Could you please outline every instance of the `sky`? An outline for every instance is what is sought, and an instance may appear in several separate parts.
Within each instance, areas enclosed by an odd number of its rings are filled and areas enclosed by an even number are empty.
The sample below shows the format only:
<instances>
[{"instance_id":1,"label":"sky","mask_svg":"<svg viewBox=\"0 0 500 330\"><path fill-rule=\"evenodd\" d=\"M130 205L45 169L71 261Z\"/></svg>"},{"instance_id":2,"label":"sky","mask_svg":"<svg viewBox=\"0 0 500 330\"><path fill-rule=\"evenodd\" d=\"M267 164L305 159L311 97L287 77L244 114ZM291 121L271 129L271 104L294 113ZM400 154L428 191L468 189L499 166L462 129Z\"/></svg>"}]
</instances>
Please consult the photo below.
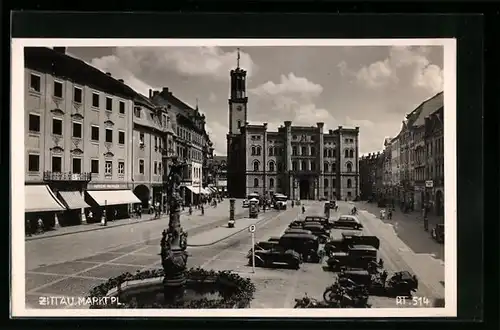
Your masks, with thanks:
<instances>
[{"instance_id":1,"label":"sky","mask_svg":"<svg viewBox=\"0 0 500 330\"><path fill-rule=\"evenodd\" d=\"M360 126L359 141L360 154L381 151L384 139L399 134L404 116L413 110L422 102L443 90L443 46L313 46L248 47L240 46L241 52L240 67L247 70L248 118L250 123L268 122L269 129L274 130L286 120L291 120L293 125L315 126L317 122L325 122L325 130L338 128ZM140 93L148 95L150 89L168 88L177 97L193 107L198 102L200 111L206 115L208 132L214 145L216 155L226 155L226 135L228 131L228 104L230 77L229 72L237 65L237 47L68 47L69 55L79 58L105 72L109 72L117 79L124 79L125 83Z\"/></svg>"}]
</instances>

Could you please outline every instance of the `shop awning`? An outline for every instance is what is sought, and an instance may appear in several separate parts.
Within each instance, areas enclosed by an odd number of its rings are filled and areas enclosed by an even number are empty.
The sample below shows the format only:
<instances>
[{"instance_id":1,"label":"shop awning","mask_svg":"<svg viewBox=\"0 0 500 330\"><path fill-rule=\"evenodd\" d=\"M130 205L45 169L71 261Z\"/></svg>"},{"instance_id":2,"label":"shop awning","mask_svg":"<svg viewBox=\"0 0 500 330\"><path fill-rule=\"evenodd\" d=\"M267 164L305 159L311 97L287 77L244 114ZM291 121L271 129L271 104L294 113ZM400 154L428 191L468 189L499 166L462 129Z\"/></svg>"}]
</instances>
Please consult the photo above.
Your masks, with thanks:
<instances>
[{"instance_id":1,"label":"shop awning","mask_svg":"<svg viewBox=\"0 0 500 330\"><path fill-rule=\"evenodd\" d=\"M63 202L65 203L68 209L77 209L86 208L90 207L84 200L83 196L77 191L60 191L59 193Z\"/></svg>"},{"instance_id":2,"label":"shop awning","mask_svg":"<svg viewBox=\"0 0 500 330\"><path fill-rule=\"evenodd\" d=\"M209 188L213 193L217 193L218 191L216 187L209 187Z\"/></svg>"},{"instance_id":3,"label":"shop awning","mask_svg":"<svg viewBox=\"0 0 500 330\"><path fill-rule=\"evenodd\" d=\"M200 189L199 187L195 187L188 185L184 186L192 192L196 194L199 194L200 193Z\"/></svg>"},{"instance_id":4,"label":"shop awning","mask_svg":"<svg viewBox=\"0 0 500 330\"><path fill-rule=\"evenodd\" d=\"M208 190L210 189L202 188L201 191L202 194L208 195L212 194L212 191Z\"/></svg>"},{"instance_id":5,"label":"shop awning","mask_svg":"<svg viewBox=\"0 0 500 330\"><path fill-rule=\"evenodd\" d=\"M61 202L57 199L55 195L49 187L45 185L25 185L25 212L35 212L58 211L62 211L66 209Z\"/></svg>"},{"instance_id":6,"label":"shop awning","mask_svg":"<svg viewBox=\"0 0 500 330\"><path fill-rule=\"evenodd\" d=\"M101 206L110 205L133 204L142 202L139 199L131 190L97 190L95 191L86 191L90 196L97 204Z\"/></svg>"}]
</instances>

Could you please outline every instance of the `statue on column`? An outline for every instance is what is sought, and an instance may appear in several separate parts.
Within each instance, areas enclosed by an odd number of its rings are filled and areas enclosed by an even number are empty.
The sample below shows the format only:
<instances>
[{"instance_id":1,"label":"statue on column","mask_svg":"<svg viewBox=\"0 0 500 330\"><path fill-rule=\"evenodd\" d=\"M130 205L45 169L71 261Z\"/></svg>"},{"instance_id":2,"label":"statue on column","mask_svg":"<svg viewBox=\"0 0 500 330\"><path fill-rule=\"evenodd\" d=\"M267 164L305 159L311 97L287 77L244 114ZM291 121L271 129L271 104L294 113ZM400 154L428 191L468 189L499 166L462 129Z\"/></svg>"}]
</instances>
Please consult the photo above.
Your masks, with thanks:
<instances>
[{"instance_id":1,"label":"statue on column","mask_svg":"<svg viewBox=\"0 0 500 330\"><path fill-rule=\"evenodd\" d=\"M177 158L173 158L170 172L167 178L167 195L169 207L169 224L167 230L163 230L161 242L161 259L165 277L163 281L164 287L164 296L166 300L171 301L182 299L186 278L185 274L188 256L186 251L187 245L187 233L183 231L180 221L180 214L182 202L182 198L180 192L180 188L182 177L182 172L186 164L178 162Z\"/></svg>"}]
</instances>

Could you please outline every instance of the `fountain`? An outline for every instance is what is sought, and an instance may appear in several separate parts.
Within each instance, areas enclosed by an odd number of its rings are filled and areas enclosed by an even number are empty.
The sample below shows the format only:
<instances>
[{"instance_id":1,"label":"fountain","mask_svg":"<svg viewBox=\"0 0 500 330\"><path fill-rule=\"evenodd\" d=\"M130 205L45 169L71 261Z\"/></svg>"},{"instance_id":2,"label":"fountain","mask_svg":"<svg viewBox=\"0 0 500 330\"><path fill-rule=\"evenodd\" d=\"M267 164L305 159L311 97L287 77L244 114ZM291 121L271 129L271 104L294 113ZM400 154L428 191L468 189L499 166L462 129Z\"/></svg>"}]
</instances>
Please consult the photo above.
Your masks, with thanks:
<instances>
[{"instance_id":1,"label":"fountain","mask_svg":"<svg viewBox=\"0 0 500 330\"><path fill-rule=\"evenodd\" d=\"M161 258L162 268L144 271L138 271L134 274L126 273L114 278L92 289L89 295L90 301L99 303L93 304L89 308L244 308L249 306L256 288L251 281L229 271L220 271L206 270L199 268L187 270L187 232L183 231L180 220L180 213L182 205L180 190L182 171L186 165L173 158L170 172L167 179L167 189L169 209L169 227L162 232L161 247Z\"/></svg>"}]
</instances>

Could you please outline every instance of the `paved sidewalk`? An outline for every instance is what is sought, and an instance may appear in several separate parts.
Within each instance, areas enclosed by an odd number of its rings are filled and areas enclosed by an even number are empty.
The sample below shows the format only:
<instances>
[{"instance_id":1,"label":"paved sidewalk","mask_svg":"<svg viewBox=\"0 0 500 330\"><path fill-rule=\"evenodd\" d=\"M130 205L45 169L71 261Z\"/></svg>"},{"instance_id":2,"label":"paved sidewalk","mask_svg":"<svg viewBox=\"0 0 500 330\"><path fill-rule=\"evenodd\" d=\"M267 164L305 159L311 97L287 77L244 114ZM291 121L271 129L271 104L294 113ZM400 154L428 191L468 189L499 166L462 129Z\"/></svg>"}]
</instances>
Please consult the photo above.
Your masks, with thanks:
<instances>
[{"instance_id":1,"label":"paved sidewalk","mask_svg":"<svg viewBox=\"0 0 500 330\"><path fill-rule=\"evenodd\" d=\"M68 235L85 232L108 229L123 226L152 221L155 221L168 219L169 215L164 214L159 218L155 218L154 214L144 214L141 219L137 218L131 218L112 221L108 221L107 226L103 226L99 223L84 224L73 226L61 227L54 230L44 232L44 233L31 236L26 236L25 240L27 241L43 239L60 236ZM229 213L229 199L226 199L222 202L218 204L217 208L206 206L204 217L221 217L221 209L226 208L227 216ZM235 215L240 215L244 213L241 201L236 200L235 211ZM198 209L193 209L193 215L191 216L201 215L201 211ZM180 215L187 216L188 212L188 208L185 209Z\"/></svg>"},{"instance_id":2,"label":"paved sidewalk","mask_svg":"<svg viewBox=\"0 0 500 330\"><path fill-rule=\"evenodd\" d=\"M376 204L363 202L356 202L355 204L358 210L365 210L373 215L387 225L391 225L399 238L403 241L417 254L428 254L432 255L436 258L444 261L444 244L440 244L433 240L430 232L436 223L442 223L442 220L437 216L429 217L429 230L427 233L424 229L422 217L415 213L411 214L405 214L397 210L393 212L393 216L391 220L387 219L380 219L380 208L378 208Z\"/></svg>"}]
</instances>

